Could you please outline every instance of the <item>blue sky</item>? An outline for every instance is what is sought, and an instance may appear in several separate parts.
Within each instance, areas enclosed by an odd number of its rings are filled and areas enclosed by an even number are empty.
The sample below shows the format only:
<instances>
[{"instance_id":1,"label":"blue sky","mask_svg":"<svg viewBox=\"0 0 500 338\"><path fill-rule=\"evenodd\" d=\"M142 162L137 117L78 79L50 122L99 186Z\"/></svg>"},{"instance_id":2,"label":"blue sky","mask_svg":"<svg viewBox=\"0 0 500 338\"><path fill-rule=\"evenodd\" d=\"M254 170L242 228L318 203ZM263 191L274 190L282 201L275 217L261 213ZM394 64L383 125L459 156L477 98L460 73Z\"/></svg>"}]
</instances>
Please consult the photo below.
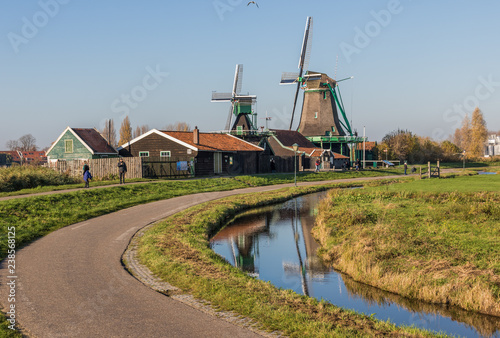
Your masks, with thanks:
<instances>
[{"instance_id":1,"label":"blue sky","mask_svg":"<svg viewBox=\"0 0 500 338\"><path fill-rule=\"evenodd\" d=\"M184 121L205 131L224 129L229 103L210 103L212 91L231 92L235 64L244 64L243 92L257 95L258 124L263 126L266 113L272 118L269 127L287 128L293 104L294 87L279 85L281 71L296 71L306 18L313 16L313 39L309 69L327 73L333 78L337 68L337 79L354 76L353 80L342 82L340 88L348 116L361 135L365 125L369 140L380 140L385 134L399 128L439 140L447 138L461 122L466 111L470 114L477 104L482 111L489 129L500 130L500 46L498 42L500 1L418 1L414 0L368 1L257 1L259 8L238 0L174 1L151 1L1 0L0 25L0 115L0 149L9 141L29 133L36 137L39 148L48 147L66 127L102 127L105 119L114 118L116 127L127 114L133 126L147 124L151 128L162 128L177 121Z\"/></svg>"}]
</instances>

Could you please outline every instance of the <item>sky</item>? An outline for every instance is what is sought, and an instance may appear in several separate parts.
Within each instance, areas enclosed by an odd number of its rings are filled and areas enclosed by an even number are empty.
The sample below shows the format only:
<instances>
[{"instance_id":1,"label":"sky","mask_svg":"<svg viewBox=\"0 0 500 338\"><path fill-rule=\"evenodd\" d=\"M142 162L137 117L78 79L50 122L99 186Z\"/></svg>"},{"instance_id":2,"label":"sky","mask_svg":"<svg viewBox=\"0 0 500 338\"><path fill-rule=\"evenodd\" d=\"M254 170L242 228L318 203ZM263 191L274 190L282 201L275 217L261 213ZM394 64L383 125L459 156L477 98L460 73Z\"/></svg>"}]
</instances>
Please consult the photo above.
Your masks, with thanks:
<instances>
[{"instance_id":1,"label":"sky","mask_svg":"<svg viewBox=\"0 0 500 338\"><path fill-rule=\"evenodd\" d=\"M242 92L257 95L257 124L264 127L266 114L270 117L269 128L288 129L295 91L294 86L279 86L281 72L296 72L307 15L314 18L309 70L323 72L336 79L355 77L339 84L347 115L360 135L364 132L370 141L379 141L389 132L402 129L438 140L447 139L461 123L466 113L470 115L476 106L480 108L490 130L500 130L500 20L500 1L445 0L335 1L256 0L257 6L241 0L146 1L118 0L101 1L55 0L0 0L0 150L6 149L6 143L27 134L33 135L39 148L48 147L67 127L103 129L105 119L113 119L116 128L127 115L134 129L138 124L160 129L177 121L200 127L200 131L215 131L224 129L230 103L211 102L212 91L231 92L236 64L244 64Z\"/></svg>"}]
</instances>

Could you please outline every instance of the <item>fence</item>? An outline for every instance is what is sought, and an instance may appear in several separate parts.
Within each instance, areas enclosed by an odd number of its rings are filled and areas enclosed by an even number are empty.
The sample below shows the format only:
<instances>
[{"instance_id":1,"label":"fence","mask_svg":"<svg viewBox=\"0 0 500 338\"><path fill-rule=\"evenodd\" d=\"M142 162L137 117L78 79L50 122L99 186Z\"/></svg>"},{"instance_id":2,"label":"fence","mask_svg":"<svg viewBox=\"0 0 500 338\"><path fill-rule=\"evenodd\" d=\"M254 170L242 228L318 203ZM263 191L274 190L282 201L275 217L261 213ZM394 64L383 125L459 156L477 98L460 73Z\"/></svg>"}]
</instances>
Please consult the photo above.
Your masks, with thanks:
<instances>
[{"instance_id":1,"label":"fence","mask_svg":"<svg viewBox=\"0 0 500 338\"><path fill-rule=\"evenodd\" d=\"M194 176L194 161L191 159L179 159L175 160L170 158L154 157L143 157L142 160L142 177L147 178L185 178Z\"/></svg>"},{"instance_id":2,"label":"fence","mask_svg":"<svg viewBox=\"0 0 500 338\"><path fill-rule=\"evenodd\" d=\"M91 159L87 160L93 177L99 179L120 175L119 174L117 165L119 158L102 158L100 159ZM81 177L83 173L82 171L83 165L85 160L69 160L65 161L48 162L47 166L61 173L67 173L73 177ZM137 157L122 157L127 167L127 178L142 178L143 176L142 159Z\"/></svg>"}]
</instances>

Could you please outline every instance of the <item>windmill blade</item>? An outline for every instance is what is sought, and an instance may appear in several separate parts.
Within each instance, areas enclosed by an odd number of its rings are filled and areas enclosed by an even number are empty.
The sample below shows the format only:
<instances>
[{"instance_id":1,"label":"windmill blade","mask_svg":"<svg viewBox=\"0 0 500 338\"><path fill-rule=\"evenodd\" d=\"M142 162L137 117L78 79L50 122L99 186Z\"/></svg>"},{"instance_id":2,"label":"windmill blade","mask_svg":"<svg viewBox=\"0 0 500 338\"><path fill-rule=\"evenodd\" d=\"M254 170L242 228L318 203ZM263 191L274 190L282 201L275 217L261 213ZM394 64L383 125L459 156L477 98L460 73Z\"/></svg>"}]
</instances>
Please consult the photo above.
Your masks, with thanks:
<instances>
[{"instance_id":1,"label":"windmill blade","mask_svg":"<svg viewBox=\"0 0 500 338\"><path fill-rule=\"evenodd\" d=\"M304 68L306 70L307 70L309 62L311 50L312 30L312 17L307 17L302 47L301 49L301 53L298 66L299 70L299 76L302 76Z\"/></svg>"},{"instance_id":2,"label":"windmill blade","mask_svg":"<svg viewBox=\"0 0 500 338\"><path fill-rule=\"evenodd\" d=\"M243 66L242 64L238 64L236 65L235 74L233 88L233 97L241 92L242 83L243 71Z\"/></svg>"},{"instance_id":3,"label":"windmill blade","mask_svg":"<svg viewBox=\"0 0 500 338\"><path fill-rule=\"evenodd\" d=\"M291 119L289 129L290 131L292 128L293 121L294 117L294 114L296 106L298 96L301 83L297 83L297 87L295 95L294 104L293 106Z\"/></svg>"},{"instance_id":4,"label":"windmill blade","mask_svg":"<svg viewBox=\"0 0 500 338\"><path fill-rule=\"evenodd\" d=\"M233 96L232 93L222 93L212 92L212 97L211 102L226 102L231 101Z\"/></svg>"},{"instance_id":5,"label":"windmill blade","mask_svg":"<svg viewBox=\"0 0 500 338\"><path fill-rule=\"evenodd\" d=\"M234 108L234 103L232 103L230 107L228 117L226 123L225 130L228 131L230 130L231 126L232 119Z\"/></svg>"},{"instance_id":6,"label":"windmill blade","mask_svg":"<svg viewBox=\"0 0 500 338\"><path fill-rule=\"evenodd\" d=\"M343 81L351 79L355 78L353 77L355 76L350 76L352 77L349 77L339 80L336 81L337 83Z\"/></svg>"},{"instance_id":7,"label":"windmill blade","mask_svg":"<svg viewBox=\"0 0 500 338\"><path fill-rule=\"evenodd\" d=\"M297 72L283 72L281 78L280 85L283 85L296 83L299 76L299 73Z\"/></svg>"}]
</instances>

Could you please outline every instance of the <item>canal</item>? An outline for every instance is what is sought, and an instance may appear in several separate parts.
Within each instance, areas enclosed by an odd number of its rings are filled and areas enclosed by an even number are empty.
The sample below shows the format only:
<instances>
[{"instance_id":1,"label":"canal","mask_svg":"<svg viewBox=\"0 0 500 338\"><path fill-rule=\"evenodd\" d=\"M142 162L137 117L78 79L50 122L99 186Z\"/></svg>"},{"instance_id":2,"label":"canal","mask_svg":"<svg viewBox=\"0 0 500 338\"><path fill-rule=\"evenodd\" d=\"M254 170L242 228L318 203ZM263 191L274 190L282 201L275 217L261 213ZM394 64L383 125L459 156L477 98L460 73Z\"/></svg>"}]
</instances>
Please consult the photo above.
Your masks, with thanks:
<instances>
[{"instance_id":1,"label":"canal","mask_svg":"<svg viewBox=\"0 0 500 338\"><path fill-rule=\"evenodd\" d=\"M298 293L325 300L337 306L357 311L385 321L389 320L397 325L407 325L449 334L470 337L500 337L500 318L468 312L457 308L445 305L436 305L407 299L354 281L347 276L323 265L316 253L319 245L311 235L318 204L326 195L326 191L292 199L284 203L253 210L240 215L211 239L211 248L233 265L239 267L253 277L273 283L277 287L293 290Z\"/></svg>"}]
</instances>

